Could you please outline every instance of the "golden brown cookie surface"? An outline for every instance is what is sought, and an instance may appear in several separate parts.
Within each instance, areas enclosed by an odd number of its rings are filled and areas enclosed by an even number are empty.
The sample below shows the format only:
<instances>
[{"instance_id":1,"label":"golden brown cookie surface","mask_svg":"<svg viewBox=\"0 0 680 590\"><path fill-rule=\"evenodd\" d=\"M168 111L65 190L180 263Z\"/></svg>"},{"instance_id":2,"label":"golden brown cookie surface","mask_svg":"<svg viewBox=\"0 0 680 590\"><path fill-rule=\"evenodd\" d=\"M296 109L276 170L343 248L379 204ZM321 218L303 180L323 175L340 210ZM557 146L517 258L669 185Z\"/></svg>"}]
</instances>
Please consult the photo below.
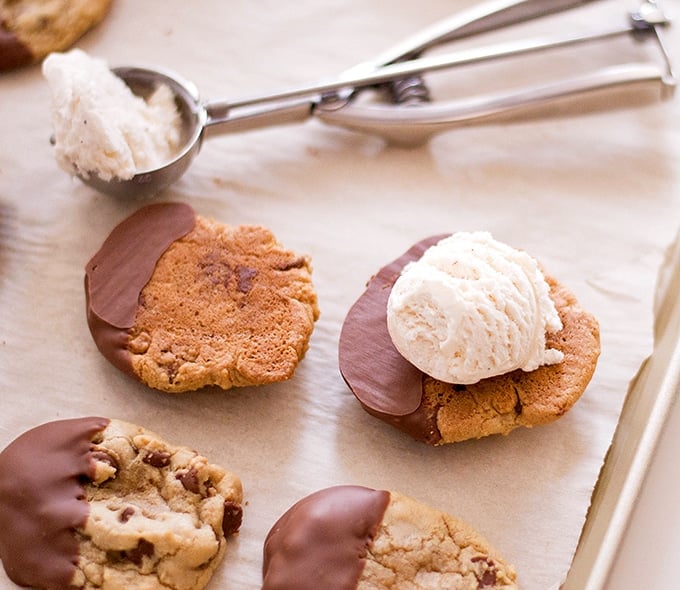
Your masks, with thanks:
<instances>
[{"instance_id":1,"label":"golden brown cookie surface","mask_svg":"<svg viewBox=\"0 0 680 590\"><path fill-rule=\"evenodd\" d=\"M151 387L170 392L188 391L211 385L224 388L270 383L290 378L306 351L315 321L319 314L316 294L312 284L310 259L282 246L268 229L260 226L228 226L195 215L188 205L170 203L146 206L116 227L87 267L88 322L98 347L110 361Z\"/></svg>"},{"instance_id":2,"label":"golden brown cookie surface","mask_svg":"<svg viewBox=\"0 0 680 590\"><path fill-rule=\"evenodd\" d=\"M599 325L595 317L581 307L572 293L556 280L547 277L550 293L563 324L561 332L547 336L546 345L563 352L565 359L560 363L544 366L532 372L517 371L484 380L472 385L459 385L441 382L422 373L402 357L393 345L387 330L386 309L390 290L405 264L419 258L427 247L438 241L441 235L419 242L403 255L383 268L370 280L366 290L347 315L340 338L340 369L347 383L366 411L408 433L418 440L434 445L449 443L495 434L506 434L520 426L529 427L554 421L570 409L583 393L594 372L600 352Z\"/></svg>"},{"instance_id":3,"label":"golden brown cookie surface","mask_svg":"<svg viewBox=\"0 0 680 590\"><path fill-rule=\"evenodd\" d=\"M100 22L106 15L112 0L0 0L0 71L8 70L38 62L51 52L64 50L71 46L85 33Z\"/></svg>"},{"instance_id":4,"label":"golden brown cookie surface","mask_svg":"<svg viewBox=\"0 0 680 590\"><path fill-rule=\"evenodd\" d=\"M492 434L506 434L520 426L531 427L552 422L567 412L576 402L585 390L595 370L600 351L598 320L580 306L574 295L563 285L550 277L546 277L550 291L564 328L558 333L546 336L546 346L560 350L564 355L564 360L557 364L543 366L529 373L521 370L483 380L473 385L452 385L426 377L423 385L424 403L436 408L436 422L444 444Z\"/></svg>"},{"instance_id":5,"label":"golden brown cookie surface","mask_svg":"<svg viewBox=\"0 0 680 590\"><path fill-rule=\"evenodd\" d=\"M182 391L213 384L223 388L269 383L289 379L306 351L315 320L318 316L315 293L311 283L311 267L308 259L282 247L269 230L258 226L226 227L199 217L191 233L171 245L159 261L151 279L142 292L129 344L134 369L143 381L152 387L169 391Z\"/></svg>"}]
</instances>

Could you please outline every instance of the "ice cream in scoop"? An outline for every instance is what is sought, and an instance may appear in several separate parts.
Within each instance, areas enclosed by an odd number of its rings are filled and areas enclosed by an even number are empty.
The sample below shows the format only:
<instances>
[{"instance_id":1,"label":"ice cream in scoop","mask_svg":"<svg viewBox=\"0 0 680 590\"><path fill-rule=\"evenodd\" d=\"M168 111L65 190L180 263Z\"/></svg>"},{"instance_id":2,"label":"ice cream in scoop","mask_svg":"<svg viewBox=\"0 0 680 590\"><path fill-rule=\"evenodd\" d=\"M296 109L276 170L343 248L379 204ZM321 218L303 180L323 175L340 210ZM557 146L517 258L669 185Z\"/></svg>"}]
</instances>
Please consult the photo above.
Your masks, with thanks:
<instances>
[{"instance_id":1,"label":"ice cream in scoop","mask_svg":"<svg viewBox=\"0 0 680 590\"><path fill-rule=\"evenodd\" d=\"M181 141L180 116L175 105L173 93L167 85L160 85L147 100L133 94L129 87L111 71L103 59L93 57L77 48L65 53L52 53L44 60L42 69L51 91L52 120L54 131L55 154L58 164L71 174L78 174L86 178L93 174L105 181L112 179L129 179L139 172L157 168L167 163L175 154Z\"/></svg>"}]
</instances>

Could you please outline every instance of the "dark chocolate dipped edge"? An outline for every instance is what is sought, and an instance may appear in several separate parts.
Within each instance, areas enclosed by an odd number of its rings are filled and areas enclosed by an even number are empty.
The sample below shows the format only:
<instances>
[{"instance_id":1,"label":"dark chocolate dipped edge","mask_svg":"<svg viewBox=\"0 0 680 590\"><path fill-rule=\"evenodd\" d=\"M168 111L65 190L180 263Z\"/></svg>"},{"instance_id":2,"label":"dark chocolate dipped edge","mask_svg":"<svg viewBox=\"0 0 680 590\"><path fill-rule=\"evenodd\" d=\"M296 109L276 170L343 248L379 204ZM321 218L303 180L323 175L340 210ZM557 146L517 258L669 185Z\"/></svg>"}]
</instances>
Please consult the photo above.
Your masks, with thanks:
<instances>
[{"instance_id":1,"label":"dark chocolate dipped edge","mask_svg":"<svg viewBox=\"0 0 680 590\"><path fill-rule=\"evenodd\" d=\"M98 348L105 358L122 371L134 376L130 354L127 347L129 329L133 327L140 293L151 277L159 259L171 244L191 231L195 225L195 212L190 206L182 203L162 203L144 206L115 227L96 254L90 259L85 268L85 286L88 326Z\"/></svg>"},{"instance_id":2,"label":"dark chocolate dipped edge","mask_svg":"<svg viewBox=\"0 0 680 590\"><path fill-rule=\"evenodd\" d=\"M399 257L382 268L369 280L366 290L353 305L345 318L339 339L339 367L344 380L367 412L394 425L419 440L434 444L441 439L435 422L421 406L423 391L423 373L404 358L397 350L393 344L387 328L387 302L392 288L404 267L410 262L418 260L427 249L450 234L443 234L421 240Z\"/></svg>"},{"instance_id":3,"label":"dark chocolate dipped edge","mask_svg":"<svg viewBox=\"0 0 680 590\"><path fill-rule=\"evenodd\" d=\"M95 461L91 454L91 441L95 434L105 429L111 420L99 417L87 417L45 423L20 435L0 453L0 558L9 578L19 585L52 590L73 590L72 584L79 555L79 545L75 530L84 526L89 514L89 505L85 499L84 482L94 477Z\"/></svg>"},{"instance_id":4,"label":"dark chocolate dipped edge","mask_svg":"<svg viewBox=\"0 0 680 590\"><path fill-rule=\"evenodd\" d=\"M337 590L355 590L365 565L365 556L381 522L390 500L390 493L360 486L346 485L327 488L311 494L293 505L274 525L266 538L264 546L263 579L262 590L318 590L322 588Z\"/></svg>"},{"instance_id":5,"label":"dark chocolate dipped edge","mask_svg":"<svg viewBox=\"0 0 680 590\"><path fill-rule=\"evenodd\" d=\"M4 21L0 20L0 72L11 70L31 64L35 61L35 57L28 47L18 37L14 32L9 29Z\"/></svg>"}]
</instances>

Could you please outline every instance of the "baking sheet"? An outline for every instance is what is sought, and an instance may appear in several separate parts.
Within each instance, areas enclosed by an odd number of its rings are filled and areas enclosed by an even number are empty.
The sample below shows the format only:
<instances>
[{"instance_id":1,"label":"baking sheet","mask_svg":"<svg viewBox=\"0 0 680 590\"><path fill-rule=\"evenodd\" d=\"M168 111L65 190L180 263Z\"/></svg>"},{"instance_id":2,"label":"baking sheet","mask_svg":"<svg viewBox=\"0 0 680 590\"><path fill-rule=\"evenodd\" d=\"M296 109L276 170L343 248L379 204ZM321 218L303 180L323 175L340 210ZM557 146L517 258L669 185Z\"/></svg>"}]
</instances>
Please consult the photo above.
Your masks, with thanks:
<instances>
[{"instance_id":1,"label":"baking sheet","mask_svg":"<svg viewBox=\"0 0 680 590\"><path fill-rule=\"evenodd\" d=\"M522 588L544 590L558 587L567 574L584 524L593 491L632 379L653 350L654 302L658 272L668 264L663 253L675 237L680 216L678 101L659 102L658 94L612 93L558 111L557 116L511 124L463 128L438 136L422 148L407 150L389 146L380 139L325 126L318 122L210 139L186 176L160 198L188 202L200 213L230 224L259 223L270 227L285 245L312 256L321 312L308 353L292 381L267 387L173 395L151 391L120 374L98 355L84 323L83 265L115 224L145 203L100 196L56 168L49 141L48 89L36 67L0 77L0 383L3 393L0 445L4 446L26 428L48 420L98 413L139 423L178 443L193 447L242 476L247 501L243 531L230 548L210 588L259 588L262 540L277 517L295 501L313 490L343 482L398 490L465 519L486 536L517 567ZM424 236L457 230L489 230L498 239L531 252L555 276L568 285L601 322L602 354L593 382L575 408L553 425L435 449L416 443L364 413L344 385L337 368L337 341L343 317L373 272ZM80 47L115 64L159 64L195 81L205 98L239 98L329 76L378 53L408 34L475 2L434 0L421 3L341 0L320 4L304 0L292 8L269 1L199 2L118 0L104 24L80 42ZM432 77L435 91L517 85L531 74L559 77L576 67L656 55L622 40L587 51L531 58L530 65L509 64L456 78ZM544 34L570 26L592 28L597 21L570 14L521 31ZM604 7L613 19L625 17L626 3L613 2ZM677 50L677 35L668 36L671 51ZM14 588L2 572L0 588Z\"/></svg>"},{"instance_id":2,"label":"baking sheet","mask_svg":"<svg viewBox=\"0 0 680 590\"><path fill-rule=\"evenodd\" d=\"M632 382L604 466L597 483L589 513L575 557L562 590L598 590L605 587L616 556L669 413L680 389L680 306L677 295L680 290L680 240L676 240L668 250L665 263L659 277L655 310L655 342L653 355L643 363L638 374Z\"/></svg>"}]
</instances>

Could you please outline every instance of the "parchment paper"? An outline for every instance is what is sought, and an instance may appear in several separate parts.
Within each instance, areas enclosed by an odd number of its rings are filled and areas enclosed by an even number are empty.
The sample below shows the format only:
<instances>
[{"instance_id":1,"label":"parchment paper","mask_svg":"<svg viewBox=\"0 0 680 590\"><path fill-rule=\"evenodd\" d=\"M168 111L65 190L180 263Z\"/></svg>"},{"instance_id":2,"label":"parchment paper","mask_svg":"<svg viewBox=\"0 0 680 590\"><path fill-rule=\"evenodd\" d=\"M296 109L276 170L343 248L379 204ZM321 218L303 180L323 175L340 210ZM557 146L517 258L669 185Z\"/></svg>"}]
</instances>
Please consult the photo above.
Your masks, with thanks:
<instances>
[{"instance_id":1,"label":"parchment paper","mask_svg":"<svg viewBox=\"0 0 680 590\"><path fill-rule=\"evenodd\" d=\"M400 491L464 519L485 535L517 568L522 589L556 589L568 569L629 383L651 350L655 283L665 250L678 231L680 134L677 102L634 92L614 93L543 118L518 123L464 128L441 134L421 148L404 150L373 137L326 126L319 122L209 139L186 176L158 199L188 201L199 213L229 224L256 223L268 226L286 246L311 255L321 311L308 354L291 381L266 387L172 395L149 390L118 372L97 353L84 320L83 266L115 224L145 203L101 196L57 168L50 144L49 92L38 67L0 76L0 381L2 394L1 447L30 427L49 420L96 414L132 421L197 450L240 475L245 487L245 521L209 588L225 590L259 588L263 537L280 514L303 495L332 484L353 483ZM556 277L569 286L601 322L602 354L593 382L573 410L552 425L440 448L425 447L363 412L343 382L337 368L337 343L342 320L373 272L427 235L460 230L489 230L498 239L530 252ZM106 21L78 45L116 65L161 65L194 80L205 98L236 98L286 88L334 74L376 54L424 26L475 3L471 0L283 2L145 0L117 0ZM432 89L449 88L447 98L474 87L510 87L531 75L561 76L569 69L658 56L654 51L621 40L596 46L594 55L575 50L470 74L434 77ZM522 29L522 34L594 29L601 23L625 22L627 3L614 2L603 21L570 15ZM676 51L677 37L670 30L669 46ZM14 587L1 573L0 588Z\"/></svg>"}]
</instances>

